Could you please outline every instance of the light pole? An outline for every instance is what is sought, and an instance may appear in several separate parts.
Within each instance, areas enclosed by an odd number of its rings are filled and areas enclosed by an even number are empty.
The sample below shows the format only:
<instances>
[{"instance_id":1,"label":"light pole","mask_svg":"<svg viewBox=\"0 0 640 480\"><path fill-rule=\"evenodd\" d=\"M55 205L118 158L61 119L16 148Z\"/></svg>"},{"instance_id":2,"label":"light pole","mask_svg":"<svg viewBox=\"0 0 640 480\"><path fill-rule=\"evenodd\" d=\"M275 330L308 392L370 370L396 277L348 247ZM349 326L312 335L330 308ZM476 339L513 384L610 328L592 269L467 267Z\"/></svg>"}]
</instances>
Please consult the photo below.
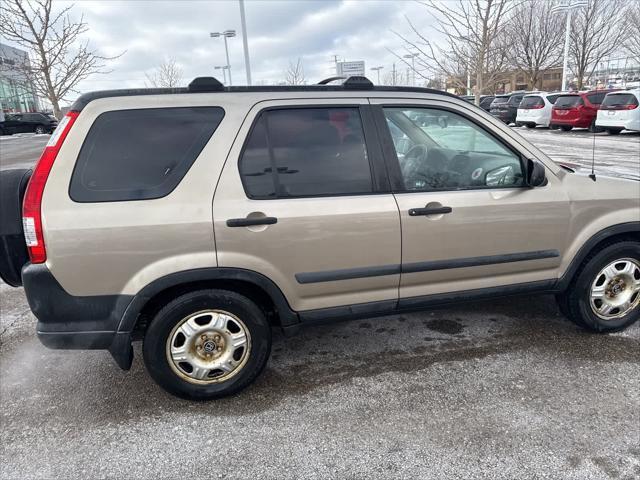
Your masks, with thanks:
<instances>
[{"instance_id":1,"label":"light pole","mask_svg":"<svg viewBox=\"0 0 640 480\"><path fill-rule=\"evenodd\" d=\"M229 68L227 65L222 65L224 66L216 66L213 68L217 70L221 69L223 72L223 83L226 84L227 82L227 78L226 71L230 69Z\"/></svg>"},{"instance_id":2,"label":"light pole","mask_svg":"<svg viewBox=\"0 0 640 480\"><path fill-rule=\"evenodd\" d=\"M558 4L551 9L552 14L558 11L566 11L567 13L565 29L565 38L564 51L563 70L561 90L565 92L568 88L568 55L570 40L571 18L571 14L573 9L585 6L587 6L588 2L587 0L561 0Z\"/></svg>"},{"instance_id":3,"label":"light pole","mask_svg":"<svg viewBox=\"0 0 640 480\"><path fill-rule=\"evenodd\" d=\"M244 4L244 0L239 0L239 4L241 24L242 32L245 66L247 85L251 87L252 81L251 77L250 60L248 47L247 32L245 14Z\"/></svg>"},{"instance_id":4,"label":"light pole","mask_svg":"<svg viewBox=\"0 0 640 480\"><path fill-rule=\"evenodd\" d=\"M376 67L371 67L371 71L372 70L377 72L377 83L379 86L380 82L380 70L384 68L384 66L378 66Z\"/></svg>"},{"instance_id":5,"label":"light pole","mask_svg":"<svg viewBox=\"0 0 640 480\"><path fill-rule=\"evenodd\" d=\"M420 55L418 54L420 53L410 53L412 54L407 54L402 57L409 59L411 59L412 69L412 86L415 86L415 58Z\"/></svg>"},{"instance_id":6,"label":"light pole","mask_svg":"<svg viewBox=\"0 0 640 480\"><path fill-rule=\"evenodd\" d=\"M236 36L236 30L226 30L223 32L214 32L210 33L210 37L214 38L223 37L224 39L226 58L226 65L228 70L229 76L229 85L232 85L231 71L229 57L227 38Z\"/></svg>"}]
</instances>

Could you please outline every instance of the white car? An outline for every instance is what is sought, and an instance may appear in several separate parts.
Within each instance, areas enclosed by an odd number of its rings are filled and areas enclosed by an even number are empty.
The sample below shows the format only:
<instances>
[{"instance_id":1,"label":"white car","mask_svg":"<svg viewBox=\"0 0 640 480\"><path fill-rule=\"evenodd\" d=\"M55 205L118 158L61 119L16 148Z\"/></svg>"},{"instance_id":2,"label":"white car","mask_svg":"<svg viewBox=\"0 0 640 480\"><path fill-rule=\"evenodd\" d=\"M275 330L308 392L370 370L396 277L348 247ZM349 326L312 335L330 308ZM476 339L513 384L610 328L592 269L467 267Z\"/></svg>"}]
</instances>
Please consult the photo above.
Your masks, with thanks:
<instances>
[{"instance_id":1,"label":"white car","mask_svg":"<svg viewBox=\"0 0 640 480\"><path fill-rule=\"evenodd\" d=\"M534 128L538 126L550 127L552 108L556 100L561 94L561 92L550 93L542 92L535 92L524 96L517 110L516 122L516 126L526 126L529 128Z\"/></svg>"},{"instance_id":2,"label":"white car","mask_svg":"<svg viewBox=\"0 0 640 480\"><path fill-rule=\"evenodd\" d=\"M611 92L607 94L597 113L596 126L605 130L610 134L619 134L623 129L630 130L640 131L640 87L632 90Z\"/></svg>"}]
</instances>

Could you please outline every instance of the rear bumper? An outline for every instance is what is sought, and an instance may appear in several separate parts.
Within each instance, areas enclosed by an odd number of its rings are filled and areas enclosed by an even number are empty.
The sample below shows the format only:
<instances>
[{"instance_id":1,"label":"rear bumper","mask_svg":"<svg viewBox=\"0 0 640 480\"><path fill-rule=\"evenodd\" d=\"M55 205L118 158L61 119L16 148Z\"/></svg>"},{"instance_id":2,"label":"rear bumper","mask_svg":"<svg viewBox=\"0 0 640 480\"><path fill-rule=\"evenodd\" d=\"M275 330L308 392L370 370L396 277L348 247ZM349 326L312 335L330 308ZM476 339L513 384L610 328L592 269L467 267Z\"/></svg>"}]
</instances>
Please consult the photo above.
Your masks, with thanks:
<instances>
[{"instance_id":1,"label":"rear bumper","mask_svg":"<svg viewBox=\"0 0 640 480\"><path fill-rule=\"evenodd\" d=\"M546 127L549 126L549 117L544 115L531 115L527 116L523 115L516 115L516 123L524 124L534 124L544 126Z\"/></svg>"},{"instance_id":2,"label":"rear bumper","mask_svg":"<svg viewBox=\"0 0 640 480\"><path fill-rule=\"evenodd\" d=\"M132 362L131 332L118 332L118 327L126 309L133 297L126 295L86 296L74 296L66 292L44 264L27 263L22 270L22 280L29 305L37 320L37 334L39 339L46 347L54 349L108 349L121 368L128 369Z\"/></svg>"},{"instance_id":3,"label":"rear bumper","mask_svg":"<svg viewBox=\"0 0 640 480\"><path fill-rule=\"evenodd\" d=\"M510 122L514 121L514 116L511 112L507 111L490 111L490 114L495 117L505 122Z\"/></svg>"},{"instance_id":4,"label":"rear bumper","mask_svg":"<svg viewBox=\"0 0 640 480\"><path fill-rule=\"evenodd\" d=\"M640 117L637 119L633 119L623 120L614 118L610 119L605 117L603 118L598 118L596 121L596 125L600 127L604 127L621 128L628 130L640 130Z\"/></svg>"},{"instance_id":5,"label":"rear bumper","mask_svg":"<svg viewBox=\"0 0 640 480\"><path fill-rule=\"evenodd\" d=\"M588 128L593 120L582 117L577 119L565 119L557 117L552 117L551 121L551 125L562 125L574 127L579 128Z\"/></svg>"}]
</instances>

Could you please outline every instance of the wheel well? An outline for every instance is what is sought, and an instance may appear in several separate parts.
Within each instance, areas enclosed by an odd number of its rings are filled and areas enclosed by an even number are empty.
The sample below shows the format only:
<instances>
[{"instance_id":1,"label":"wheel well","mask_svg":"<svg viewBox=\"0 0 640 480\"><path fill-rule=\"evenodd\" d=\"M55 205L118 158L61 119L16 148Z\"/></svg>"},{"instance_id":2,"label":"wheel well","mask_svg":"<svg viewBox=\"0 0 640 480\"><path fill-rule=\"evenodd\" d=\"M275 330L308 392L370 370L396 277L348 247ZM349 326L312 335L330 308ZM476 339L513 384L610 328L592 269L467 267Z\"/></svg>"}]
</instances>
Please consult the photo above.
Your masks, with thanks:
<instances>
[{"instance_id":1,"label":"wheel well","mask_svg":"<svg viewBox=\"0 0 640 480\"><path fill-rule=\"evenodd\" d=\"M570 275L565 284L563 290L567 288L581 271L586 263L590 260L593 254L611 245L625 241L629 241L640 242L640 232L633 231L629 232L625 232L611 235L597 242L582 255L582 252L579 252L580 257L579 262L576 267L569 270Z\"/></svg>"},{"instance_id":2,"label":"wheel well","mask_svg":"<svg viewBox=\"0 0 640 480\"><path fill-rule=\"evenodd\" d=\"M218 279L190 282L181 284L167 288L157 293L147 301L137 318L133 333L134 339L141 339L149 324L159 310L170 301L184 294L194 291L206 289L218 289L232 291L247 297L256 303L264 312L269 322L273 325L280 325L277 309L273 301L269 295L265 290L253 283L247 281L237 280Z\"/></svg>"}]
</instances>

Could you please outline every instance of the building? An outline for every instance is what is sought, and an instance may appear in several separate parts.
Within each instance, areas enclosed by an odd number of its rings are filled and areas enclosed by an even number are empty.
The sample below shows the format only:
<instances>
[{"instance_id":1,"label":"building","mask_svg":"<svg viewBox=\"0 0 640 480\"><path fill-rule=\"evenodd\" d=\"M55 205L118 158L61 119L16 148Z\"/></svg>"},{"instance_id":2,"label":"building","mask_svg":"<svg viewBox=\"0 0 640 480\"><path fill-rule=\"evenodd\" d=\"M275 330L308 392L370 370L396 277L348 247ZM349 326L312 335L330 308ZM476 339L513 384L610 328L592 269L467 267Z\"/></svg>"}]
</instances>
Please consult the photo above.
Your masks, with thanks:
<instances>
[{"instance_id":1,"label":"building","mask_svg":"<svg viewBox=\"0 0 640 480\"><path fill-rule=\"evenodd\" d=\"M0 108L4 113L21 112L31 112L39 110L39 102L32 83L28 78L24 72L23 65L29 65L29 60L27 52L4 44L0 44Z\"/></svg>"},{"instance_id":2,"label":"building","mask_svg":"<svg viewBox=\"0 0 640 480\"><path fill-rule=\"evenodd\" d=\"M547 69L540 72L538 82L530 89L528 85L527 75L523 72L519 70L513 70L507 71L492 85L485 86L483 94L497 94L508 93L512 91L522 90L557 91L561 90L562 78L562 66ZM466 95L466 89L460 86L466 84L467 77L459 77L456 82L453 77L448 77L446 84L446 90L452 93L462 95ZM470 79L472 92L475 81L473 75Z\"/></svg>"}]
</instances>

